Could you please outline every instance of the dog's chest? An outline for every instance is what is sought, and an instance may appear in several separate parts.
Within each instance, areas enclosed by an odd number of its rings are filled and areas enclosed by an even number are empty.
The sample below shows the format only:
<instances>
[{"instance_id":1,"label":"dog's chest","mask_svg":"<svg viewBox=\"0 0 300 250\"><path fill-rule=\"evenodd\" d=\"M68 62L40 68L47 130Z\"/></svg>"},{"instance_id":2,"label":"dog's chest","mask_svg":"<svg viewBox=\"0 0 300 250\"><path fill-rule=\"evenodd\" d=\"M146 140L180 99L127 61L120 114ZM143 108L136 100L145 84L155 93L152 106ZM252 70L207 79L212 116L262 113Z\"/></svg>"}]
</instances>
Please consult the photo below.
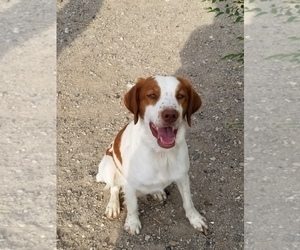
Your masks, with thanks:
<instances>
[{"instance_id":1,"label":"dog's chest","mask_svg":"<svg viewBox=\"0 0 300 250\"><path fill-rule=\"evenodd\" d=\"M143 193L151 193L157 191L162 190L173 182L181 178L188 170L188 157L186 153L186 155L174 153L178 151L174 151L173 153L150 153L146 154L132 160L129 170L126 177L127 181L137 189Z\"/></svg>"}]
</instances>

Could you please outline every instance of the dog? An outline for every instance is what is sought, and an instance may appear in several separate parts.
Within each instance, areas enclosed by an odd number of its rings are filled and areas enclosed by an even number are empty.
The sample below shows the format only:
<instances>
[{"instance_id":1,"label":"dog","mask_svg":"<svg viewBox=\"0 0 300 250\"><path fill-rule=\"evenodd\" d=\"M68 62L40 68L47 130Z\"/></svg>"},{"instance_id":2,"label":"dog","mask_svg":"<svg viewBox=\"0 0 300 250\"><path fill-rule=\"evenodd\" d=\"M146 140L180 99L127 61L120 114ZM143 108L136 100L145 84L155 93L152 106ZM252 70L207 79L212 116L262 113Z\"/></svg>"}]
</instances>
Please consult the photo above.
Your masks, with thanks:
<instances>
[{"instance_id":1,"label":"dog","mask_svg":"<svg viewBox=\"0 0 300 250\"><path fill-rule=\"evenodd\" d=\"M191 117L200 107L202 102L200 97L188 80L182 77L168 76L155 76L146 78L140 78L132 88L125 94L124 103L128 110L134 115L134 119L121 130L106 151L100 164L96 178L98 182L105 182L110 189L110 198L105 213L108 218L116 218L120 213L119 193L122 187L127 208L127 215L124 228L131 234L140 234L141 224L138 213L138 196L149 194L159 201L166 199L164 188L174 182L176 183L181 195L186 215L192 226L206 235L208 227L205 219L195 208L191 196L188 172L190 167L187 145L185 139L186 126L191 126Z\"/></svg>"}]
</instances>

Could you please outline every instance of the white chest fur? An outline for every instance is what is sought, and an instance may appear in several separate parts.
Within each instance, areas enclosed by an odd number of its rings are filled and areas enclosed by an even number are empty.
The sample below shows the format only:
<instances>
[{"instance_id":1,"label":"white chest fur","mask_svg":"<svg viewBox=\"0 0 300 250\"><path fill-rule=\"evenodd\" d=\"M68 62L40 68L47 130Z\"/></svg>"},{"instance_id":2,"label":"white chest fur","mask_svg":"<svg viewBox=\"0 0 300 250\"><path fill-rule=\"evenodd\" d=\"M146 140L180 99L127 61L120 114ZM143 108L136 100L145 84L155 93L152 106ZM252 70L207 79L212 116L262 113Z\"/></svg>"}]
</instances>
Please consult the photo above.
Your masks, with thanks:
<instances>
[{"instance_id":1,"label":"white chest fur","mask_svg":"<svg viewBox=\"0 0 300 250\"><path fill-rule=\"evenodd\" d=\"M173 148L162 152L149 152L149 150L144 150L143 146L138 147L135 153L124 162L122 167L124 180L131 186L142 193L147 194L162 191L165 187L169 185L174 181L178 180L183 174L188 172L189 166L188 150L187 149L186 143L181 144L177 145ZM138 155L138 157L134 156Z\"/></svg>"}]
</instances>

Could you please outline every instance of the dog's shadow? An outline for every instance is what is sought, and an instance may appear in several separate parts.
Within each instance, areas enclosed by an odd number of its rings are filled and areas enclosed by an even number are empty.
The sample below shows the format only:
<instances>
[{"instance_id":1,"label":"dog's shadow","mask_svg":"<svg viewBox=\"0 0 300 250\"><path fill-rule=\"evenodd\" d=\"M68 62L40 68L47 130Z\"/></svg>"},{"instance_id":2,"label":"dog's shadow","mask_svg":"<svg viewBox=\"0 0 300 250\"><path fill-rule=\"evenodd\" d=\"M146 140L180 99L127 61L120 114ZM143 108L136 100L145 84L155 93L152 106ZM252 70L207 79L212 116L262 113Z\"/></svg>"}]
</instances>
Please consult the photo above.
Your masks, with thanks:
<instances>
[{"instance_id":1,"label":"dog's shadow","mask_svg":"<svg viewBox=\"0 0 300 250\"><path fill-rule=\"evenodd\" d=\"M207 172L206 168L203 173L204 166L209 164L208 160L211 153L215 151L214 144L222 143L222 138L231 135L226 135L227 131L224 130L224 135L218 136L212 135L212 130L221 124L225 124L226 118L223 111L218 104L220 99L224 99L224 103L231 105L231 101L226 102L226 98L231 98L231 91L232 87L228 87L233 78L236 78L237 72L231 72L233 66L238 71L240 65L236 62L228 62L221 59L225 55L234 52L229 49L228 44L238 44L236 37L241 34L228 24L224 24L224 19L215 20L214 24L207 26L201 26L194 30L180 53L181 62L182 66L174 72L174 75L188 78L194 86L202 98L202 106L198 112L192 116L192 126L188 129L187 138L191 163L191 167L190 171L193 176L191 179L191 190L194 195L193 199L196 209L201 213L210 211L211 207L217 203L212 198L220 191L211 186L212 180L204 176ZM140 200L139 208L141 212L140 220L144 226L142 229L142 235L150 234L158 230L167 230L167 234L170 235L169 239L188 238L195 233L195 229L191 227L185 215L180 194L175 184L171 184L167 189L169 194L167 200L163 202L153 202L153 198L148 198ZM216 166L212 165L211 177L218 179L221 171ZM211 245L214 240L210 238L214 227L210 225L208 237ZM191 157L193 153L196 155L195 150L203 151L206 155L204 159L203 154L199 153L199 157ZM237 109L235 114L243 114L243 107L231 106ZM120 234L119 241L122 242L128 237L125 232ZM211 219L208 212L205 216L209 221ZM241 79L236 79L237 82L242 80L242 75L238 75ZM164 246L163 241L156 246ZM207 244L207 240L203 240L203 245ZM219 121L212 117L220 117ZM166 215L165 211L173 211ZM241 225L240 231L242 232L243 225Z\"/></svg>"}]
</instances>

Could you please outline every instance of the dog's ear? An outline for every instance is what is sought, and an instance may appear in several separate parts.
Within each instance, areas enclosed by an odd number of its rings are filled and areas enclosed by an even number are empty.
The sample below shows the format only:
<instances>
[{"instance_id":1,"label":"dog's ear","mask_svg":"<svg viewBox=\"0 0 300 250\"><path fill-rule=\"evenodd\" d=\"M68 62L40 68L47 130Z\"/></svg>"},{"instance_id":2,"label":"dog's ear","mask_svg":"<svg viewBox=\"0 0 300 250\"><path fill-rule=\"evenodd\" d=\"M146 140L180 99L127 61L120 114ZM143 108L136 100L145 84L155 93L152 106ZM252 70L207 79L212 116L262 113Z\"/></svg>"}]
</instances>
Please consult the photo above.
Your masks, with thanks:
<instances>
[{"instance_id":1,"label":"dog's ear","mask_svg":"<svg viewBox=\"0 0 300 250\"><path fill-rule=\"evenodd\" d=\"M192 86L191 85L190 92L190 99L188 104L187 115L187 121L189 126L191 126L191 115L197 111L201 106L202 102L200 97L197 92L196 92Z\"/></svg>"},{"instance_id":2,"label":"dog's ear","mask_svg":"<svg viewBox=\"0 0 300 250\"><path fill-rule=\"evenodd\" d=\"M188 97L188 102L186 114L187 122L190 127L191 125L191 118L192 114L196 112L201 106L202 102L200 97L191 84L186 78L181 77L177 77L177 78L185 87L188 93L189 99Z\"/></svg>"},{"instance_id":3,"label":"dog's ear","mask_svg":"<svg viewBox=\"0 0 300 250\"><path fill-rule=\"evenodd\" d=\"M139 90L141 86L145 80L144 78L139 78L135 85L132 86L129 91L125 94L124 99L124 103L126 107L130 112L134 114L134 124L136 124L138 120L139 116L139 102L140 104L139 95Z\"/></svg>"}]
</instances>

